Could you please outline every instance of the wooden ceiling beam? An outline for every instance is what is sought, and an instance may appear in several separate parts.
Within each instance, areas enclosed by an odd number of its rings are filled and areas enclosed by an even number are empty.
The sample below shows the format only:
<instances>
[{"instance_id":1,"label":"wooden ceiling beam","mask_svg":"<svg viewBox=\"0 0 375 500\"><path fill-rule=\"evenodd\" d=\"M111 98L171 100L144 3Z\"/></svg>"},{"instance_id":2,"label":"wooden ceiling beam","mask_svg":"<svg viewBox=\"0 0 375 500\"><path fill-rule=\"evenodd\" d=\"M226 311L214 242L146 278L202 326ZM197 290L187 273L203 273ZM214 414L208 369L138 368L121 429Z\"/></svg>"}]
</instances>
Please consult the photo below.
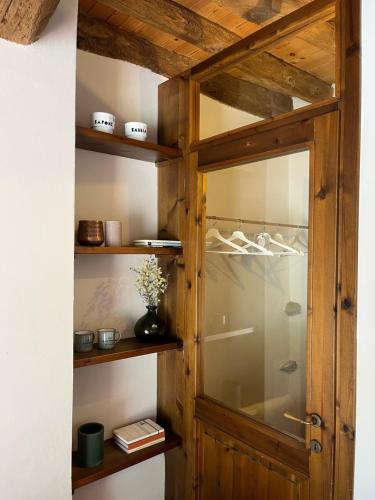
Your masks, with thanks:
<instances>
[{"instance_id":1,"label":"wooden ceiling beam","mask_svg":"<svg viewBox=\"0 0 375 500\"><path fill-rule=\"evenodd\" d=\"M273 19L278 16L287 14L301 7L309 2L309 0L228 0L216 0L219 5L227 9L240 17L257 24L263 24L263 23Z\"/></svg>"},{"instance_id":2,"label":"wooden ceiling beam","mask_svg":"<svg viewBox=\"0 0 375 500\"><path fill-rule=\"evenodd\" d=\"M238 41L240 37L221 26L203 17L191 10L171 0L99 0L101 4L108 6L123 14L132 16L140 20L145 23L150 24L161 31L169 33L183 40L199 47L209 53L216 53Z\"/></svg>"},{"instance_id":3,"label":"wooden ceiling beam","mask_svg":"<svg viewBox=\"0 0 375 500\"><path fill-rule=\"evenodd\" d=\"M41 34L55 10L60 0L3 0L0 3L0 37L10 41L25 45L33 43L39 38Z\"/></svg>"},{"instance_id":4,"label":"wooden ceiling beam","mask_svg":"<svg viewBox=\"0 0 375 500\"><path fill-rule=\"evenodd\" d=\"M160 47L136 35L114 27L107 23L80 12L78 18L78 27L77 44L78 48L89 52L108 57L127 61L149 69L154 72L170 78L191 68L195 60ZM290 111L292 107L292 100L283 94L271 91L247 81L241 80L229 75L218 75L217 77L202 85L202 92L212 98L233 107L263 118Z\"/></svg>"},{"instance_id":5,"label":"wooden ceiling beam","mask_svg":"<svg viewBox=\"0 0 375 500\"><path fill-rule=\"evenodd\" d=\"M293 107L292 99L286 95L271 91L242 79L223 73L201 84L201 93L230 106L250 113L263 118L267 118L291 111Z\"/></svg>"},{"instance_id":6,"label":"wooden ceiling beam","mask_svg":"<svg viewBox=\"0 0 375 500\"><path fill-rule=\"evenodd\" d=\"M265 51L286 40L292 36L295 36L313 25L332 20L335 16L335 0L314 0L312 2L264 27L244 38L235 44L214 55L195 66L192 70L192 77L201 82L206 80L232 67L237 65L247 59Z\"/></svg>"},{"instance_id":7,"label":"wooden ceiling beam","mask_svg":"<svg viewBox=\"0 0 375 500\"><path fill-rule=\"evenodd\" d=\"M112 0L100 0L100 3L112 8L119 12L136 18L145 23L150 24L159 30L170 34L194 45L209 53L216 53L242 40L238 35L171 0ZM247 81L290 96L297 97L309 102L313 102L331 97L332 91L330 85L316 77L265 52L256 55L238 68L242 72L238 76Z\"/></svg>"}]
</instances>

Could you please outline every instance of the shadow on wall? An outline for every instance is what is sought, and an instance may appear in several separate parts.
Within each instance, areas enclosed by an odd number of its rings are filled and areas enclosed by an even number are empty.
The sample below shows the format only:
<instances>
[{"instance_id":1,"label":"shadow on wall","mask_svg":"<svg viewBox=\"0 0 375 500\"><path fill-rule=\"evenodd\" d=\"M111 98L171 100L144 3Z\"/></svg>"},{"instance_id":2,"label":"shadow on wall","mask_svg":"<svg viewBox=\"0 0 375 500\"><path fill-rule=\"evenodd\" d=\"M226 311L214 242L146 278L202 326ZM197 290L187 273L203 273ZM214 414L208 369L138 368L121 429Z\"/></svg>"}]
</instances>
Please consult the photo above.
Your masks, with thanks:
<instances>
[{"instance_id":1,"label":"shadow on wall","mask_svg":"<svg viewBox=\"0 0 375 500\"><path fill-rule=\"evenodd\" d=\"M157 136L157 126L155 120L157 113L157 86L167 79L148 70L129 63L94 55L78 50L77 55L77 88L76 93L77 111L77 124L86 127L90 126L90 114L95 111L103 111L113 113L116 118L115 134L124 135L124 122L129 121L140 121L148 124L148 140L156 142ZM130 94L132 98L128 99Z\"/></svg>"}]
</instances>

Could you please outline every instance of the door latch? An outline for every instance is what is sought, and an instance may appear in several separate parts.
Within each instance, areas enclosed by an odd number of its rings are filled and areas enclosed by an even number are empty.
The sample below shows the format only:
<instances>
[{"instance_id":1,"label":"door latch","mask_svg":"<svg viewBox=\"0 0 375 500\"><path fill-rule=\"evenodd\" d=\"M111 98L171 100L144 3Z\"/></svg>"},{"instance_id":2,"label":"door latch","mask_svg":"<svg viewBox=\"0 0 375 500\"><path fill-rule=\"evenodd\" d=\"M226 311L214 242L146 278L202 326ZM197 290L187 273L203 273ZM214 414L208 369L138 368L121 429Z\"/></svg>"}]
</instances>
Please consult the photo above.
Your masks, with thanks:
<instances>
[{"instance_id":1,"label":"door latch","mask_svg":"<svg viewBox=\"0 0 375 500\"><path fill-rule=\"evenodd\" d=\"M293 415L290 412L286 411L288 412L284 412L283 416L288 419L299 423L305 425L310 425L314 427L318 428L322 427L323 422L321 418L318 414L314 413L313 413L309 415L307 420L304 420L297 417Z\"/></svg>"},{"instance_id":2,"label":"door latch","mask_svg":"<svg viewBox=\"0 0 375 500\"><path fill-rule=\"evenodd\" d=\"M314 453L318 454L322 452L322 445L318 440L314 439L310 441L310 448L312 453Z\"/></svg>"}]
</instances>

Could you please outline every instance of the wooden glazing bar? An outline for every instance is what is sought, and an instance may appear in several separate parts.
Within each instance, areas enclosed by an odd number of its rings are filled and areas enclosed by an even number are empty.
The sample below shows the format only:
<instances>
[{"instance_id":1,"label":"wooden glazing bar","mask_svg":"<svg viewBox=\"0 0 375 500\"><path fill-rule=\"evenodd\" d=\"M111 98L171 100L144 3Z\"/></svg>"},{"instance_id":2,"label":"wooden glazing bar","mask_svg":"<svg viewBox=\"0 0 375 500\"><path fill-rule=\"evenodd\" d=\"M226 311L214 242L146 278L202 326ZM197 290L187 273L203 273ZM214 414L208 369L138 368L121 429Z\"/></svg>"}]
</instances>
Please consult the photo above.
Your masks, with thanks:
<instances>
[{"instance_id":1,"label":"wooden glazing bar","mask_svg":"<svg viewBox=\"0 0 375 500\"><path fill-rule=\"evenodd\" d=\"M262 159L275 157L292 152L302 151L308 149L310 143L313 139L313 133L314 129L312 120L298 122L284 127L259 133L250 137L244 137L240 139L218 145L214 148L205 149L198 152L198 169L204 171L211 171L226 167L248 163ZM267 156L264 155L266 150Z\"/></svg>"},{"instance_id":2,"label":"wooden glazing bar","mask_svg":"<svg viewBox=\"0 0 375 500\"><path fill-rule=\"evenodd\" d=\"M222 144L246 137L249 137L265 131L275 129L282 126L310 119L339 109L339 100L336 98L332 98L317 103L265 120L237 128L199 141L192 144L191 151L199 151L215 147Z\"/></svg>"}]
</instances>

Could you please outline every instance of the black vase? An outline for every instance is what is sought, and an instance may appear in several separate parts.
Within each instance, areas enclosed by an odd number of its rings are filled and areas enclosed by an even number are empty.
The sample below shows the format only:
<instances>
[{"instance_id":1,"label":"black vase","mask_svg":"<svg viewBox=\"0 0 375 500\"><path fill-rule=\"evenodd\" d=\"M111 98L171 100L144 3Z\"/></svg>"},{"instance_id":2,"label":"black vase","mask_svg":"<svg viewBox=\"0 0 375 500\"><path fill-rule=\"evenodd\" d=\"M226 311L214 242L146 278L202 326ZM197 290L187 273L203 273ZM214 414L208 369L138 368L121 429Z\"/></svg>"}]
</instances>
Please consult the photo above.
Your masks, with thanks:
<instances>
[{"instance_id":1,"label":"black vase","mask_svg":"<svg viewBox=\"0 0 375 500\"><path fill-rule=\"evenodd\" d=\"M157 314L157 306L146 306L147 310L147 313L139 319L136 323L134 327L134 332L137 338L142 341L147 341L160 340L165 334L165 326L164 322Z\"/></svg>"}]
</instances>

